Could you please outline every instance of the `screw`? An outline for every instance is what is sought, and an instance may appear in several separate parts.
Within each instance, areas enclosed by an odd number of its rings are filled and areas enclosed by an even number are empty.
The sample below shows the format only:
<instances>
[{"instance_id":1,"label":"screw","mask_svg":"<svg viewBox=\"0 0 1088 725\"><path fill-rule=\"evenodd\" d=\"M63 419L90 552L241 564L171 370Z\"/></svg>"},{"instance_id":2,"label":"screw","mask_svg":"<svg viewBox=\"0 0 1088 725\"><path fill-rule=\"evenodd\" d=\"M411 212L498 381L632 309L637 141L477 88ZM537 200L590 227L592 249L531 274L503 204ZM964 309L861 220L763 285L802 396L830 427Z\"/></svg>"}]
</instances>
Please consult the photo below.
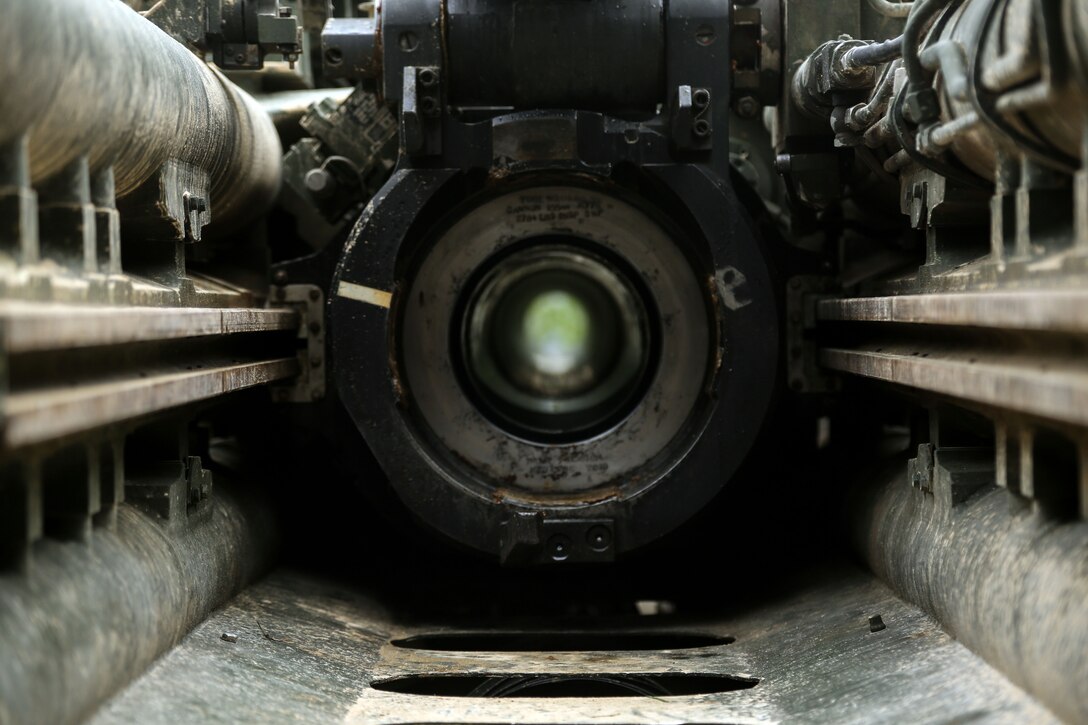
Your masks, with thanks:
<instances>
[{"instance_id":1,"label":"screw","mask_svg":"<svg viewBox=\"0 0 1088 725\"><path fill-rule=\"evenodd\" d=\"M609 528L603 525L594 525L587 531L586 540L588 545L595 551L602 552L606 550L610 547L612 540L612 533Z\"/></svg>"},{"instance_id":2,"label":"screw","mask_svg":"<svg viewBox=\"0 0 1088 725\"><path fill-rule=\"evenodd\" d=\"M695 136L703 137L709 135L711 129L710 124L706 119L697 119L694 123L692 129Z\"/></svg>"},{"instance_id":3,"label":"screw","mask_svg":"<svg viewBox=\"0 0 1088 725\"><path fill-rule=\"evenodd\" d=\"M570 555L571 542L570 538L562 534L557 534L548 539L547 548L553 561L565 561Z\"/></svg>"},{"instance_id":4,"label":"screw","mask_svg":"<svg viewBox=\"0 0 1088 725\"><path fill-rule=\"evenodd\" d=\"M736 101L734 109L738 116L742 118L749 119L755 118L759 113L761 109L760 103L753 96L743 96Z\"/></svg>"},{"instance_id":5,"label":"screw","mask_svg":"<svg viewBox=\"0 0 1088 725\"><path fill-rule=\"evenodd\" d=\"M425 68L420 71L418 75L418 79L421 85L426 86L433 86L437 81L437 76L434 71L428 68Z\"/></svg>"},{"instance_id":6,"label":"screw","mask_svg":"<svg viewBox=\"0 0 1088 725\"><path fill-rule=\"evenodd\" d=\"M400 34L398 40L398 44L401 50L405 52L413 52L419 45L418 37L412 31L405 31Z\"/></svg>"}]
</instances>

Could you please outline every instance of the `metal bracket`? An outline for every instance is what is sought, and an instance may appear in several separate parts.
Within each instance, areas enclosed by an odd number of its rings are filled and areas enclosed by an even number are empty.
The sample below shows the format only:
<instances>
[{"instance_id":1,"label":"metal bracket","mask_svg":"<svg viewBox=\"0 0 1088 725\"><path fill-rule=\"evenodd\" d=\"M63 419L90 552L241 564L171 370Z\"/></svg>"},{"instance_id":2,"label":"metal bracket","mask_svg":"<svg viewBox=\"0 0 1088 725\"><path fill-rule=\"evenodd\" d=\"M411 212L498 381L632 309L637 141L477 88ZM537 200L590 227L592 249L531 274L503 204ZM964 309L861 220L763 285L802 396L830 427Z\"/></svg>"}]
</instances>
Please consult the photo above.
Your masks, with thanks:
<instances>
[{"instance_id":1,"label":"metal bracket","mask_svg":"<svg viewBox=\"0 0 1088 725\"><path fill-rule=\"evenodd\" d=\"M694 88L688 85L682 85L677 88L672 105L672 135L676 148L684 150L705 150L711 148L713 127L711 111L711 91L705 87Z\"/></svg>"},{"instance_id":2,"label":"metal bracket","mask_svg":"<svg viewBox=\"0 0 1088 725\"><path fill-rule=\"evenodd\" d=\"M275 286L272 291L270 307L294 307L299 313L298 339L306 342L306 346L298 351L300 374L290 384L273 386L272 391L274 401L282 402L311 402L325 397L326 381L324 312L324 293L317 285L304 284Z\"/></svg>"},{"instance_id":3,"label":"metal bracket","mask_svg":"<svg viewBox=\"0 0 1088 725\"><path fill-rule=\"evenodd\" d=\"M616 557L614 521L610 519L547 519L538 511L512 511L510 515L501 525L501 560L504 566L550 563L611 562Z\"/></svg>"},{"instance_id":4,"label":"metal bracket","mask_svg":"<svg viewBox=\"0 0 1088 725\"><path fill-rule=\"evenodd\" d=\"M795 276L788 281L786 301L786 350L788 383L791 390L801 393L817 393L838 390L839 380L823 371L818 362L818 345L809 333L815 328L815 312L816 302L832 289L833 279L816 276Z\"/></svg>"},{"instance_id":5,"label":"metal bracket","mask_svg":"<svg viewBox=\"0 0 1088 725\"><path fill-rule=\"evenodd\" d=\"M404 151L409 155L421 155L441 153L441 131L440 122L442 106L440 80L440 69L436 66L409 66L404 68L403 81L403 93L401 105L401 138Z\"/></svg>"}]
</instances>

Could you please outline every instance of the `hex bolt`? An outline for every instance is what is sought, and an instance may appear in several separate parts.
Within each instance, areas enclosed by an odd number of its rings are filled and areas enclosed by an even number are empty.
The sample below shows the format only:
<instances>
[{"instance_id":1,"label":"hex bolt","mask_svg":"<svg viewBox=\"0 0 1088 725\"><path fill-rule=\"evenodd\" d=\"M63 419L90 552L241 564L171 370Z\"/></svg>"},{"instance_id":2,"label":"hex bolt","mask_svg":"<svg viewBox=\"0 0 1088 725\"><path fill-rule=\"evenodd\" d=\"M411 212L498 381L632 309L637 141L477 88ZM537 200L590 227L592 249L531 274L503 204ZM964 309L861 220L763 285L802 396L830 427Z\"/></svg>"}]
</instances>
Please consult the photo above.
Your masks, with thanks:
<instances>
[{"instance_id":1,"label":"hex bolt","mask_svg":"<svg viewBox=\"0 0 1088 725\"><path fill-rule=\"evenodd\" d=\"M742 118L749 119L755 118L760 112L761 106L757 99L751 96L743 96L736 101L734 109L738 116Z\"/></svg>"}]
</instances>

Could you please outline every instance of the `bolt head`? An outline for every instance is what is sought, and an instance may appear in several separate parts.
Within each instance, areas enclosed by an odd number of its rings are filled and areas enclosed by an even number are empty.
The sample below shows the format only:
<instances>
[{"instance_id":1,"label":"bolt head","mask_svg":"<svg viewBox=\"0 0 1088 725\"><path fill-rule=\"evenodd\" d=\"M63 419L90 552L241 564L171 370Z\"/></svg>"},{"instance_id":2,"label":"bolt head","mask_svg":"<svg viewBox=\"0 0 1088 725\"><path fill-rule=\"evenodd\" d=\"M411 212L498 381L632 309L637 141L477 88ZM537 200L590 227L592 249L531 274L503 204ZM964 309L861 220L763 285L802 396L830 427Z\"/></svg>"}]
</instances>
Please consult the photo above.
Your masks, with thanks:
<instances>
[{"instance_id":1,"label":"bolt head","mask_svg":"<svg viewBox=\"0 0 1088 725\"><path fill-rule=\"evenodd\" d=\"M307 172L304 178L304 184L308 191L320 198L325 198L335 193L336 188L336 184L335 180L327 170L320 168L315 168Z\"/></svg>"},{"instance_id":2,"label":"bolt head","mask_svg":"<svg viewBox=\"0 0 1088 725\"><path fill-rule=\"evenodd\" d=\"M611 545L612 541L612 532L608 527L599 524L591 527L587 532L586 537L586 541L589 547L595 551L600 552L606 551Z\"/></svg>"},{"instance_id":3,"label":"bolt head","mask_svg":"<svg viewBox=\"0 0 1088 725\"><path fill-rule=\"evenodd\" d=\"M563 534L557 534L549 538L546 547L546 554L554 561L564 561L569 558L572 544L570 538Z\"/></svg>"},{"instance_id":4,"label":"bolt head","mask_svg":"<svg viewBox=\"0 0 1088 725\"><path fill-rule=\"evenodd\" d=\"M750 119L756 117L759 113L761 109L761 105L756 98L749 96L743 96L735 102L735 112L742 118Z\"/></svg>"}]
</instances>

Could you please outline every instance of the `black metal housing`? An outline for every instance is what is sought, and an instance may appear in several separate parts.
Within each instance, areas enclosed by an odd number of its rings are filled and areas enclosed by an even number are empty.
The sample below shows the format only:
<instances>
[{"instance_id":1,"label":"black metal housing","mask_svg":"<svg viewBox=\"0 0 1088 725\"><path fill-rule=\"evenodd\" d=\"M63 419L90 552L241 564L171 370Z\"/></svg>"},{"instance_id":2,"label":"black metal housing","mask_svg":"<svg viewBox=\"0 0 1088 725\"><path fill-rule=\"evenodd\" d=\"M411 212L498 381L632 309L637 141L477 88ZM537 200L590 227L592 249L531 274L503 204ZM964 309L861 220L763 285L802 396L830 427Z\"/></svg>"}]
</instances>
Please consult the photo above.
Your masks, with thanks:
<instances>
[{"instance_id":1,"label":"black metal housing","mask_svg":"<svg viewBox=\"0 0 1088 725\"><path fill-rule=\"evenodd\" d=\"M407 507L447 537L512 564L609 560L663 536L702 508L741 465L769 407L776 378L778 339L776 298L767 261L729 181L728 150L730 8L706 1L629 3L618 7L582 4L569 15L570 3L537 3L533 12L553 20L529 25L506 3L449 3L439 24L439 2L388 2L382 7L382 70L386 101L399 104L402 154L396 173L367 207L346 244L329 291L329 327L333 373L342 401ZM622 200L662 222L689 261L710 326L704 385L680 432L639 469L581 491L556 493L525 492L510 479L496 480L456 451L447 451L420 419L420 403L405 375L401 324L412 279L430 240L475 206L508 190L543 186L591 189ZM449 107L451 95L476 107L515 107L514 113L464 114ZM578 54L555 65L557 28L565 47L592 47L592 63ZM613 83L633 61L639 83ZM612 431L592 443L603 456ZM633 55L629 44L641 38L648 44ZM511 52L519 59L517 68L503 70ZM630 109L643 108L642 120L631 120ZM533 110L543 105L563 110Z\"/></svg>"}]
</instances>

